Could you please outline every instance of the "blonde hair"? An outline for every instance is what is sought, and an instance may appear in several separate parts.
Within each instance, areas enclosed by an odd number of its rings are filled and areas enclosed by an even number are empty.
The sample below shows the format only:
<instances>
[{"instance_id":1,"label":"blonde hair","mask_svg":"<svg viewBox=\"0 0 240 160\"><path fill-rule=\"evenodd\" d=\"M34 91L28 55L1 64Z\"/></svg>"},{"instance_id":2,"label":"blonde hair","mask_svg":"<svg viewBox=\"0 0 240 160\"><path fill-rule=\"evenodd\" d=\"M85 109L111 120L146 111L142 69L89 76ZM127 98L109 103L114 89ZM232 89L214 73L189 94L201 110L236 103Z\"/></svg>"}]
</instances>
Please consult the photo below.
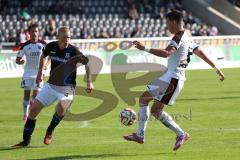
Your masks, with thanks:
<instances>
[{"instance_id":1,"label":"blonde hair","mask_svg":"<svg viewBox=\"0 0 240 160\"><path fill-rule=\"evenodd\" d=\"M70 28L67 26L63 26L58 29L58 36L59 34L59 33L68 32L70 32Z\"/></svg>"}]
</instances>

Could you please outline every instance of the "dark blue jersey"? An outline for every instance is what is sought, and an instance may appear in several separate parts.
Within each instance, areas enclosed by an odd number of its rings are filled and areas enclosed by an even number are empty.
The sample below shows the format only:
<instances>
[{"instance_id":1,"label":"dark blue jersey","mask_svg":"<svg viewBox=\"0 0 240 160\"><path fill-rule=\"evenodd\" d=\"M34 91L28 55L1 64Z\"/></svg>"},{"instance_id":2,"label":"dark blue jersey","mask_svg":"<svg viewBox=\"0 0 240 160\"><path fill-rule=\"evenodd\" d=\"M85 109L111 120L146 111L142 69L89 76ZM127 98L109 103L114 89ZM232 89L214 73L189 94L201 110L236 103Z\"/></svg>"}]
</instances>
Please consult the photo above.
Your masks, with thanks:
<instances>
[{"instance_id":1,"label":"dark blue jersey","mask_svg":"<svg viewBox=\"0 0 240 160\"><path fill-rule=\"evenodd\" d=\"M44 49L43 47L43 53L44 57L49 56L51 60L51 65L50 76L48 82L48 83L59 86L76 86L76 75L77 63L87 64L88 62L88 58L83 55L78 49L78 48L70 44L69 44L67 48L61 49L60 49L58 45L58 41L53 41L55 42L48 43Z\"/></svg>"}]
</instances>

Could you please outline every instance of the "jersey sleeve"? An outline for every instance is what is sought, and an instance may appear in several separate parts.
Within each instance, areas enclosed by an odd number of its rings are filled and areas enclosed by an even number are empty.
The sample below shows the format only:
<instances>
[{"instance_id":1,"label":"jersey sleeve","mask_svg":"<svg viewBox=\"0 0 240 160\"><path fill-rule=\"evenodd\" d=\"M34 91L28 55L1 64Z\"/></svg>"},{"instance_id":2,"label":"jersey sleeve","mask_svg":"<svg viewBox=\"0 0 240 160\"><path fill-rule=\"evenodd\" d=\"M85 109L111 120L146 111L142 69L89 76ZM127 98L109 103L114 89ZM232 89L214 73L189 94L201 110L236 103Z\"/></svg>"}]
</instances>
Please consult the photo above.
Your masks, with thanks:
<instances>
[{"instance_id":1,"label":"jersey sleeve","mask_svg":"<svg viewBox=\"0 0 240 160\"><path fill-rule=\"evenodd\" d=\"M45 45L42 49L42 53L44 57L48 57L46 56L50 55L50 47L48 43L47 45Z\"/></svg>"},{"instance_id":2,"label":"jersey sleeve","mask_svg":"<svg viewBox=\"0 0 240 160\"><path fill-rule=\"evenodd\" d=\"M17 57L22 58L25 54L24 48L21 47L21 48L18 53L17 56Z\"/></svg>"},{"instance_id":3,"label":"jersey sleeve","mask_svg":"<svg viewBox=\"0 0 240 160\"><path fill-rule=\"evenodd\" d=\"M74 51L76 56L83 56L83 54L78 48L74 46Z\"/></svg>"},{"instance_id":4,"label":"jersey sleeve","mask_svg":"<svg viewBox=\"0 0 240 160\"><path fill-rule=\"evenodd\" d=\"M192 42L192 47L193 53L199 46L199 45L193 41Z\"/></svg>"},{"instance_id":5,"label":"jersey sleeve","mask_svg":"<svg viewBox=\"0 0 240 160\"><path fill-rule=\"evenodd\" d=\"M19 51L17 55L17 57L22 58L26 53L26 47L27 49L26 45L27 46L31 43L30 40L26 41L25 43L21 44L20 50Z\"/></svg>"},{"instance_id":6,"label":"jersey sleeve","mask_svg":"<svg viewBox=\"0 0 240 160\"><path fill-rule=\"evenodd\" d=\"M88 57L87 57L84 55L83 54L77 47L74 47L75 55L77 57L79 57L79 62L83 64L84 65L86 65L87 64L89 60Z\"/></svg>"},{"instance_id":7,"label":"jersey sleeve","mask_svg":"<svg viewBox=\"0 0 240 160\"><path fill-rule=\"evenodd\" d=\"M190 42L189 51L187 52L191 52L191 53L195 51L199 46L196 42L192 41Z\"/></svg>"},{"instance_id":8,"label":"jersey sleeve","mask_svg":"<svg viewBox=\"0 0 240 160\"><path fill-rule=\"evenodd\" d=\"M177 50L180 46L180 42L182 37L184 33L185 32L181 32L177 33L172 39L172 40L169 41L168 46L169 47L173 47Z\"/></svg>"},{"instance_id":9,"label":"jersey sleeve","mask_svg":"<svg viewBox=\"0 0 240 160\"><path fill-rule=\"evenodd\" d=\"M179 44L175 41L174 40L170 40L168 44L168 47L173 47L177 50L179 48Z\"/></svg>"}]
</instances>

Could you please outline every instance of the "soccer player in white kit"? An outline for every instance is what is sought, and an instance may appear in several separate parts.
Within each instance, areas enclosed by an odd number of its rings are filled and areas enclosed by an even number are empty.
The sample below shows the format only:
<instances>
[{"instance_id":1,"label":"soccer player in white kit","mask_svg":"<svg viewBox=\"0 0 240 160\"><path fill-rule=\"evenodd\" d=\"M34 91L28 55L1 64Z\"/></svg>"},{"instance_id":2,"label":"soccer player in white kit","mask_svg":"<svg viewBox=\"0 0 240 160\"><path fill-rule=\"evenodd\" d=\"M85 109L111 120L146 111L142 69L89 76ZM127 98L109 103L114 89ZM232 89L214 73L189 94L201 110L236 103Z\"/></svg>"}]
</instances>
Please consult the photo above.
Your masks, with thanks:
<instances>
[{"instance_id":1,"label":"soccer player in white kit","mask_svg":"<svg viewBox=\"0 0 240 160\"><path fill-rule=\"evenodd\" d=\"M25 62L25 58L26 59L26 63L24 69L23 77L22 78L21 87L24 88L24 95L22 103L23 111L23 120L26 120L28 115L28 111L30 102L31 89L33 89L32 96L33 100L36 96L38 92L42 87L42 83L41 82L38 86L35 79L36 79L38 71L40 57L42 53L42 49L46 44L46 42L42 40L39 40L39 30L37 24L33 24L28 28L30 35L30 40L27 41L22 45L20 50L17 55L16 59L16 63L22 66Z\"/></svg>"},{"instance_id":2,"label":"soccer player in white kit","mask_svg":"<svg viewBox=\"0 0 240 160\"><path fill-rule=\"evenodd\" d=\"M145 51L157 56L161 57L168 58L167 71L160 77L151 82L147 87L148 89L141 96L139 100L140 107L139 114L139 124L137 132L123 137L124 139L137 142L143 145L144 141L144 137L147 124L150 114L152 115L167 127L173 131L177 135L175 144L173 150L179 149L185 141L189 139L190 135L186 132L172 119L170 115L163 111L164 105L173 105L176 99L183 87L185 79L185 70L187 66L190 61L190 54L193 53L200 57L212 67L216 70L216 73L220 76L220 80L223 81L224 79L224 75L222 71L209 59L203 51L198 48L198 45L193 42L184 31L183 24L183 18L181 12L177 11L172 11L166 15L167 21L167 25L170 32L174 34L174 36L168 45L166 49L152 49L145 48L139 41L134 41L133 43L137 49ZM149 109L149 101L154 100L153 106Z\"/></svg>"}]
</instances>

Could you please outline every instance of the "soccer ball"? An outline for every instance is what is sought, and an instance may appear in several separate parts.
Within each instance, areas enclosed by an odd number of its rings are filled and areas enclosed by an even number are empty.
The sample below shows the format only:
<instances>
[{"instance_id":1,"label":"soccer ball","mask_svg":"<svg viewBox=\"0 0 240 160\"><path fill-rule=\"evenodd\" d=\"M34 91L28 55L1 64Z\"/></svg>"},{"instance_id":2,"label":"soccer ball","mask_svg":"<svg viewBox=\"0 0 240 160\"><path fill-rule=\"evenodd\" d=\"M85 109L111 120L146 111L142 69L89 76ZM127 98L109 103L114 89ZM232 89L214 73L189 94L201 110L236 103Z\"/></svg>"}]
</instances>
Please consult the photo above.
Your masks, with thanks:
<instances>
[{"instance_id":1,"label":"soccer ball","mask_svg":"<svg viewBox=\"0 0 240 160\"><path fill-rule=\"evenodd\" d=\"M137 118L135 111L133 109L129 108L126 108L122 111L121 111L119 115L120 121L123 125L128 126L129 126L136 122L136 116Z\"/></svg>"}]
</instances>

